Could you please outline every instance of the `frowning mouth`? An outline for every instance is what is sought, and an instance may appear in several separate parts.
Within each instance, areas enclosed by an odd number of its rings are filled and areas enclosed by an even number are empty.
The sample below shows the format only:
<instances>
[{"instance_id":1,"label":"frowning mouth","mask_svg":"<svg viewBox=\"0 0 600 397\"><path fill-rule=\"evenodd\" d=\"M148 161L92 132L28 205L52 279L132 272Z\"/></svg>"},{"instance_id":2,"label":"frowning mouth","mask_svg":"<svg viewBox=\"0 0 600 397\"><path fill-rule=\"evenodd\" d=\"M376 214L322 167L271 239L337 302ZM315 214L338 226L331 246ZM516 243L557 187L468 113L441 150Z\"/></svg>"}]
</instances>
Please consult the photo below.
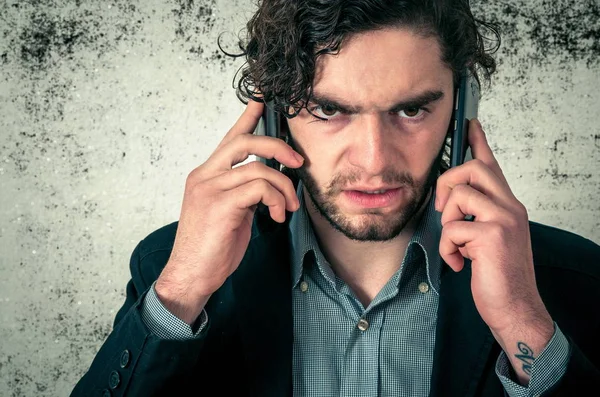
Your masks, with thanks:
<instances>
[{"instance_id":1,"label":"frowning mouth","mask_svg":"<svg viewBox=\"0 0 600 397\"><path fill-rule=\"evenodd\" d=\"M402 188L398 186L397 188L373 189L363 188L348 190L343 190L342 193L343 197L352 205L364 208L379 208L388 207L396 204L400 199Z\"/></svg>"}]
</instances>

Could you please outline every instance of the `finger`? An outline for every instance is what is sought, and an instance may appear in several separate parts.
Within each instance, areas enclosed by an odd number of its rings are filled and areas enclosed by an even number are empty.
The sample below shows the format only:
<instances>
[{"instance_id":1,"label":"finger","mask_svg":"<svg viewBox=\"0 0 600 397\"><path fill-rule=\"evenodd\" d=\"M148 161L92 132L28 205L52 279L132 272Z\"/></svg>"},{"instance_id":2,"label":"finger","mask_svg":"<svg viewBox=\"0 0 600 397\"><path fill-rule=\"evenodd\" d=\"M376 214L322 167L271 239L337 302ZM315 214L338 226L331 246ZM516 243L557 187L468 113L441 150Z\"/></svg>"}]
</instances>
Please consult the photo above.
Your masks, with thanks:
<instances>
[{"instance_id":1,"label":"finger","mask_svg":"<svg viewBox=\"0 0 600 397\"><path fill-rule=\"evenodd\" d=\"M484 194L470 186L462 184L454 187L443 209L441 220L442 227L449 222L460 220L464 220L466 215L472 215L476 218L478 222L487 222L506 218L510 215L506 209L497 205L494 201Z\"/></svg>"},{"instance_id":2,"label":"finger","mask_svg":"<svg viewBox=\"0 0 600 397\"><path fill-rule=\"evenodd\" d=\"M476 250L472 245L475 240L485 234L487 229L486 223L478 222L453 221L447 223L442 229L439 246L439 253L443 260L456 272L462 270L464 263L464 258L474 259L471 251ZM470 242L472 246L467 246Z\"/></svg>"},{"instance_id":3,"label":"finger","mask_svg":"<svg viewBox=\"0 0 600 397\"><path fill-rule=\"evenodd\" d=\"M263 179L257 179L229 191L228 199L232 201L234 206L241 210L245 210L254 206L261 202L268 207L271 218L277 222L282 223L285 221L285 199L282 193L269 183Z\"/></svg>"},{"instance_id":4,"label":"finger","mask_svg":"<svg viewBox=\"0 0 600 397\"><path fill-rule=\"evenodd\" d=\"M468 138L470 147L471 147L473 158L480 160L489 167L489 168L497 177L501 181L508 186L508 183L497 160L494 155L487 141L486 135L478 119L472 119L469 123L469 129Z\"/></svg>"},{"instance_id":5,"label":"finger","mask_svg":"<svg viewBox=\"0 0 600 397\"><path fill-rule=\"evenodd\" d=\"M436 210L441 211L444 209L449 196L454 188L459 185L469 185L505 207L510 207L511 203L516 200L509 186L494 173L485 163L478 159L475 159L460 166L448 170L439 177L436 183Z\"/></svg>"},{"instance_id":6,"label":"finger","mask_svg":"<svg viewBox=\"0 0 600 397\"><path fill-rule=\"evenodd\" d=\"M297 195L292 182L287 176L280 172L269 167L259 161L254 161L221 174L206 182L212 185L219 191L226 191L231 190L255 180L262 179L266 181L282 193L285 199L285 207L288 211L293 212L299 208L299 203Z\"/></svg>"},{"instance_id":7,"label":"finger","mask_svg":"<svg viewBox=\"0 0 600 397\"><path fill-rule=\"evenodd\" d=\"M301 166L303 162L302 156L281 139L266 136L246 135L238 135L213 153L206 163L206 166L214 170L229 170L234 166L246 160L250 154L269 159L275 158L280 163L290 168L297 168Z\"/></svg>"},{"instance_id":8,"label":"finger","mask_svg":"<svg viewBox=\"0 0 600 397\"><path fill-rule=\"evenodd\" d=\"M250 99L244 111L230 130L225 135L218 147L220 147L239 135L255 133L254 132L263 113L264 103L251 100Z\"/></svg>"}]
</instances>

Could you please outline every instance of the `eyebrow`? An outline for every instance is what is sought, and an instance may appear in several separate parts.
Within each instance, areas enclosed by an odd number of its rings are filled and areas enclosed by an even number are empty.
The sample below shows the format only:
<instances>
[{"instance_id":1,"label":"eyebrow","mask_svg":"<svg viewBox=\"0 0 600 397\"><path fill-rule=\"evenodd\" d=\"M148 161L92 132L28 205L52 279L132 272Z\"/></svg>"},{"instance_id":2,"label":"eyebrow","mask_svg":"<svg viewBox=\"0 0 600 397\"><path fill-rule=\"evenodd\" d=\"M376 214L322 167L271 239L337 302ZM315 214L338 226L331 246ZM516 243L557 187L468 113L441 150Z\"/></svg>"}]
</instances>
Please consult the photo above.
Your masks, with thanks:
<instances>
[{"instance_id":1,"label":"eyebrow","mask_svg":"<svg viewBox=\"0 0 600 397\"><path fill-rule=\"evenodd\" d=\"M419 108L436 101L440 100L445 94L439 90L428 90L411 97L410 97L396 104L387 111L390 112L397 112L404 109ZM364 108L346 103L342 100L322 94L314 93L310 101L312 103L319 106L328 106L333 107L342 112L352 114L361 112Z\"/></svg>"}]
</instances>

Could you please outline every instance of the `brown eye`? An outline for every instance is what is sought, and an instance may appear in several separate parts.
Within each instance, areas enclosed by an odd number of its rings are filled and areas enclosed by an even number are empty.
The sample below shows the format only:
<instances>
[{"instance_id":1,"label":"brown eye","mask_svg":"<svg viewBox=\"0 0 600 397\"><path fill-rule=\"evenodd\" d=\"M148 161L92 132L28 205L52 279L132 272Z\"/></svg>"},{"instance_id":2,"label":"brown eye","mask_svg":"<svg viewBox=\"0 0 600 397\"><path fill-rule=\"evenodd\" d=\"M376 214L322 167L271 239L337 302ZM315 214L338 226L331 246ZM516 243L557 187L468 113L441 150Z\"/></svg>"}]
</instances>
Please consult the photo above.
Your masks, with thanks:
<instances>
[{"instance_id":1,"label":"brown eye","mask_svg":"<svg viewBox=\"0 0 600 397\"><path fill-rule=\"evenodd\" d=\"M334 106L328 105L324 105L320 107L320 109L323 115L328 116L334 116L337 112L338 111Z\"/></svg>"},{"instance_id":2,"label":"brown eye","mask_svg":"<svg viewBox=\"0 0 600 397\"><path fill-rule=\"evenodd\" d=\"M416 117L419 113L420 109L418 108L408 108L404 110L404 114L408 117Z\"/></svg>"}]
</instances>

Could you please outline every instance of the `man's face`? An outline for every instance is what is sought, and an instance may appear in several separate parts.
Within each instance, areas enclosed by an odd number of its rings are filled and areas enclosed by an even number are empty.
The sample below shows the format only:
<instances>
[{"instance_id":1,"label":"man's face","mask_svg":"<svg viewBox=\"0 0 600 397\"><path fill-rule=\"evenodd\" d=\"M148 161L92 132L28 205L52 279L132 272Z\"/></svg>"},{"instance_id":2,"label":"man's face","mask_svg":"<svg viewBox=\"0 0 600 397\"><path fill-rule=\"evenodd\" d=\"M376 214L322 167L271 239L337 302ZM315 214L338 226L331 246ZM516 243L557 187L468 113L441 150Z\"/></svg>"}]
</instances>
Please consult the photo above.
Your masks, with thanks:
<instances>
[{"instance_id":1,"label":"man's face","mask_svg":"<svg viewBox=\"0 0 600 397\"><path fill-rule=\"evenodd\" d=\"M309 114L305 109L296 117L288 121L294 146L305 158L304 166L299 170L299 175L315 208L333 227L352 239L364 241L384 241L396 237L416 213L436 179L439 168L439 156L449 124L453 101L453 73L442 61L441 50L435 37L426 38L407 29L390 29L357 34L344 43L338 55L328 55L319 57L314 84L314 102L307 104L313 113L328 120L322 121Z\"/></svg>"}]
</instances>

